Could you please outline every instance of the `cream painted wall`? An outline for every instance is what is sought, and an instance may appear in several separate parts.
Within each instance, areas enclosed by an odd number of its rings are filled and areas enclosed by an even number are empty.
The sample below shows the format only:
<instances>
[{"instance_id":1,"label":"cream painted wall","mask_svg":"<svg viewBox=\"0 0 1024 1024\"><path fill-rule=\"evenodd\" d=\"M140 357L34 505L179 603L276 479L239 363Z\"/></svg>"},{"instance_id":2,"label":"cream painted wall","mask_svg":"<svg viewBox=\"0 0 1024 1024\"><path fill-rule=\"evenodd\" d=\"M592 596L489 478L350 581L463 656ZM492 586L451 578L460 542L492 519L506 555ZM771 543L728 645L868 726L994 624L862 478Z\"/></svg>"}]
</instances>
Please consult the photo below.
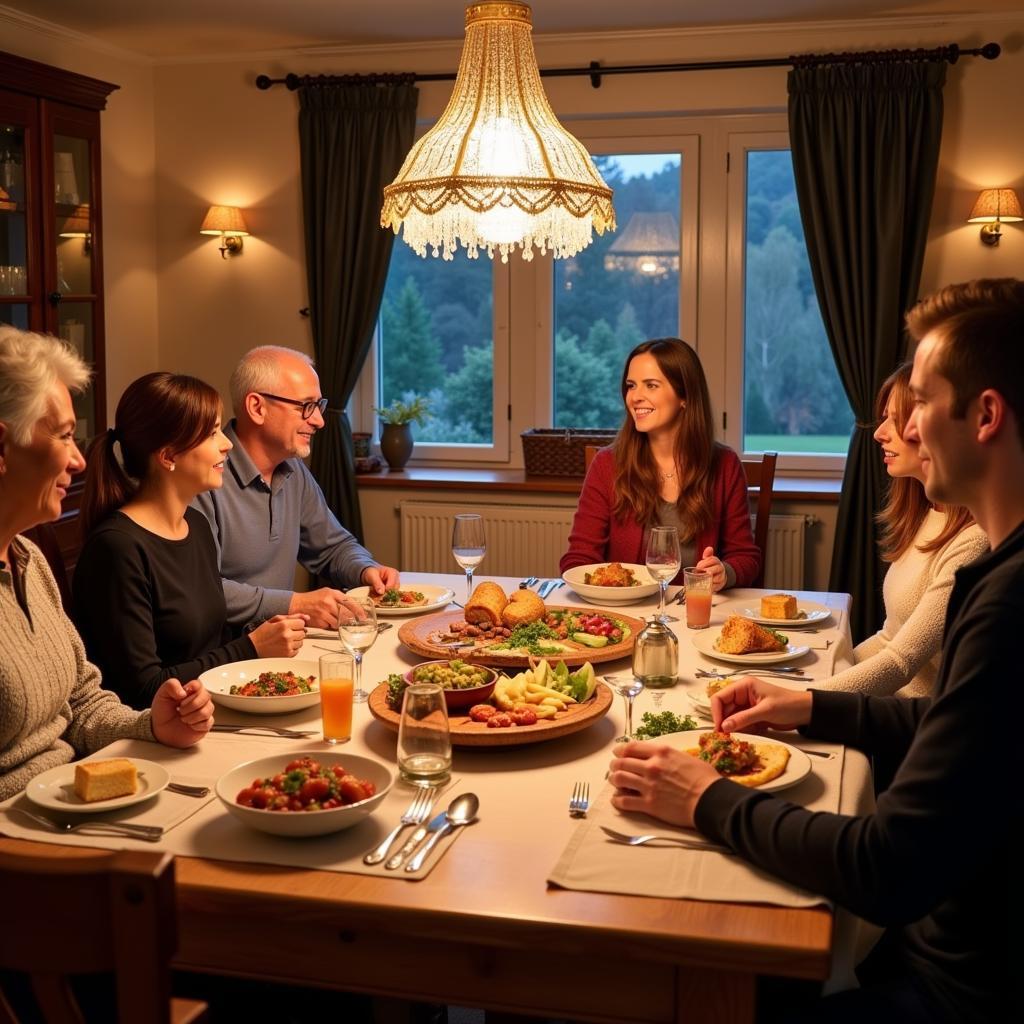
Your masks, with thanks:
<instances>
[{"instance_id":1,"label":"cream painted wall","mask_svg":"<svg viewBox=\"0 0 1024 1024\"><path fill-rule=\"evenodd\" d=\"M111 420L117 399L130 381L158 366L158 285L156 267L156 190L152 66L129 55L95 48L59 30L0 19L3 32L1 49L21 56L119 85L111 95L100 122L103 171L104 275L106 305L107 393L108 416Z\"/></svg>"}]
</instances>

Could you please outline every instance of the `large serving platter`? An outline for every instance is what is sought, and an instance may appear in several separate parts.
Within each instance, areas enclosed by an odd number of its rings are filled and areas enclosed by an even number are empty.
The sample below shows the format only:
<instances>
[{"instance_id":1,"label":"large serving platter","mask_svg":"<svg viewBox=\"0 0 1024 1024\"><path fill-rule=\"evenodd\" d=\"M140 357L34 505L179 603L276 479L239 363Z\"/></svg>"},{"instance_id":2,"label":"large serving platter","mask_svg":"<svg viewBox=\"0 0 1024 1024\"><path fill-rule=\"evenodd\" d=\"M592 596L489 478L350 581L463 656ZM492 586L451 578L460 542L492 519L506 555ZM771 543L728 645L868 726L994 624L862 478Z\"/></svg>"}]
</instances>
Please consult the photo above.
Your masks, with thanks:
<instances>
[{"instance_id":1,"label":"large serving platter","mask_svg":"<svg viewBox=\"0 0 1024 1024\"><path fill-rule=\"evenodd\" d=\"M515 668L529 666L528 654L513 654L490 651L484 648L451 647L432 640L430 636L443 632L452 623L463 619L465 612L455 609L421 617L407 622L400 627L398 635L401 642L414 653L430 659L452 658L499 667ZM562 660L569 666L580 666L587 662L594 663L612 661L627 655L631 652L636 634L644 627L644 621L623 614L617 610L549 605L547 611L571 611L586 615L601 614L625 624L631 632L619 642L596 648L564 640L570 651L549 655L549 660Z\"/></svg>"},{"instance_id":2,"label":"large serving platter","mask_svg":"<svg viewBox=\"0 0 1024 1024\"><path fill-rule=\"evenodd\" d=\"M524 745L548 741L586 729L606 715L613 701L612 691L603 683L599 683L592 697L580 704L573 705L552 719L539 720L535 725L500 728L490 728L484 723L473 722L464 712L449 712L449 724L452 745L458 747L504 747ZM386 682L378 685L370 694L368 705L371 714L385 726L398 732L400 715L388 707L386 702L388 686Z\"/></svg>"}]
</instances>

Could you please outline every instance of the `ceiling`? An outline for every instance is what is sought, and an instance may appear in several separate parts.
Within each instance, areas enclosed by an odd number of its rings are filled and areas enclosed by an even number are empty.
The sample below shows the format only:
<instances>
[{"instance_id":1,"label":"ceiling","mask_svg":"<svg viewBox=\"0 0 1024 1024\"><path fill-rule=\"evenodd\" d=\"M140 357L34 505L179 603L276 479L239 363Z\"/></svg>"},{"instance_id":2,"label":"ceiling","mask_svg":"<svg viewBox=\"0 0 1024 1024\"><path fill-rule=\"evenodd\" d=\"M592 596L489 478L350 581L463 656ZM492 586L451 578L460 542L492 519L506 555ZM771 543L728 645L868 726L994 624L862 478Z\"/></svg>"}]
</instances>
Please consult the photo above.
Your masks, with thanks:
<instances>
[{"instance_id":1,"label":"ceiling","mask_svg":"<svg viewBox=\"0 0 1024 1024\"><path fill-rule=\"evenodd\" d=\"M101 42L156 59L170 59L329 46L380 44L462 38L464 0L174 0L6 0L6 8L95 37ZM975 14L979 5L990 12L1024 12L1024 0L924 0L772 0L769 14L764 0L644 0L537 0L532 4L534 29L537 34L696 27L767 22L816 21L940 14Z\"/></svg>"}]
</instances>

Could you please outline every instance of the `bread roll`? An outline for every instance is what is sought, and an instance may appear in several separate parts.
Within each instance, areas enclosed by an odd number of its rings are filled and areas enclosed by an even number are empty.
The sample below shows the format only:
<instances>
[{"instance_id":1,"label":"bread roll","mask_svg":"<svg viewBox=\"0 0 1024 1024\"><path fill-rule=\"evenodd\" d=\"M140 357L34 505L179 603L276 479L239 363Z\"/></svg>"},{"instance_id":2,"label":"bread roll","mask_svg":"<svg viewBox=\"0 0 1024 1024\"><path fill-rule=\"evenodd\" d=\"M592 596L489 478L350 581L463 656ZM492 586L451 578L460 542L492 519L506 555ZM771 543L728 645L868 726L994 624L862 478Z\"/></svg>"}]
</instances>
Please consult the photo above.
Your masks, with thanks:
<instances>
[{"instance_id":1,"label":"bread roll","mask_svg":"<svg viewBox=\"0 0 1024 1024\"><path fill-rule=\"evenodd\" d=\"M512 629L518 626L537 621L543 618L546 612L546 606L542 599L533 591L521 588L512 593L506 606L502 612L502 621L505 626Z\"/></svg>"},{"instance_id":2,"label":"bread roll","mask_svg":"<svg viewBox=\"0 0 1024 1024\"><path fill-rule=\"evenodd\" d=\"M75 764L74 790L77 796L84 801L89 802L110 799L135 793L137 789L137 768L131 760L123 758L108 759Z\"/></svg>"},{"instance_id":3,"label":"bread roll","mask_svg":"<svg viewBox=\"0 0 1024 1024\"><path fill-rule=\"evenodd\" d=\"M508 602L505 594L501 587L491 581L485 581L477 585L465 607L465 618L466 622L477 625L490 626L500 626L502 622L502 613Z\"/></svg>"},{"instance_id":4,"label":"bread roll","mask_svg":"<svg viewBox=\"0 0 1024 1024\"><path fill-rule=\"evenodd\" d=\"M762 596L761 601L761 617L776 619L795 619L798 613L797 600L793 595L779 593Z\"/></svg>"}]
</instances>

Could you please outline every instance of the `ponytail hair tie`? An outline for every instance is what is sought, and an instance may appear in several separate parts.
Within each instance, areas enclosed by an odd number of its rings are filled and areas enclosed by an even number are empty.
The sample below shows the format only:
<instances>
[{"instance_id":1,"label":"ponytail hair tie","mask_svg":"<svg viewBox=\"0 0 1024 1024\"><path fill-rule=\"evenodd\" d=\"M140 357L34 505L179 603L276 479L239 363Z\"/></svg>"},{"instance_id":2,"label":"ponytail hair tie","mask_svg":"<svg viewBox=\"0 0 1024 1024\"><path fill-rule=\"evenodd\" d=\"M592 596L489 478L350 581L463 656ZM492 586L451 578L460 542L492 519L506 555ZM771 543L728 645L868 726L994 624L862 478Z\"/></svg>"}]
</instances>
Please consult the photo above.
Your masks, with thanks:
<instances>
[{"instance_id":1,"label":"ponytail hair tie","mask_svg":"<svg viewBox=\"0 0 1024 1024\"><path fill-rule=\"evenodd\" d=\"M109 443L112 444L120 439L118 432L115 427L110 427L112 428L108 428L107 434Z\"/></svg>"}]
</instances>

